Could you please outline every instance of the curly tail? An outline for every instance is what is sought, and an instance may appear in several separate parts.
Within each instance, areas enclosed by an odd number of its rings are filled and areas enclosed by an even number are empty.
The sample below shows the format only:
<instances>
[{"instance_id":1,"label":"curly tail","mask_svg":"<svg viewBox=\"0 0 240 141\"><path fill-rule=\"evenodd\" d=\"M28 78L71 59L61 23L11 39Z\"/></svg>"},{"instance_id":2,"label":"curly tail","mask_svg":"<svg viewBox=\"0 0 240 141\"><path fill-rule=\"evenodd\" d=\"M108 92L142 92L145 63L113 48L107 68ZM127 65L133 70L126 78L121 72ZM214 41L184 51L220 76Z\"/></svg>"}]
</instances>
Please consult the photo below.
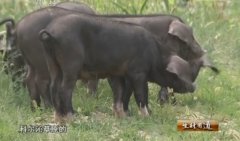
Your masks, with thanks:
<instances>
[{"instance_id":1,"label":"curly tail","mask_svg":"<svg viewBox=\"0 0 240 141\"><path fill-rule=\"evenodd\" d=\"M53 39L53 38L49 32L48 32L44 29L40 31L39 34L39 39L43 42L47 43L48 42L52 39Z\"/></svg>"},{"instance_id":2,"label":"curly tail","mask_svg":"<svg viewBox=\"0 0 240 141\"><path fill-rule=\"evenodd\" d=\"M55 54L54 50L55 51L53 46L54 42L54 37L52 37L52 35L44 29L39 32L39 37L40 41L42 41L44 49L45 50L47 55L51 56L50 58L54 60L55 62Z\"/></svg>"},{"instance_id":3,"label":"curly tail","mask_svg":"<svg viewBox=\"0 0 240 141\"><path fill-rule=\"evenodd\" d=\"M0 22L0 26L5 23L7 22L11 22L12 26L15 27L15 20L11 18L7 18L1 21Z\"/></svg>"},{"instance_id":4,"label":"curly tail","mask_svg":"<svg viewBox=\"0 0 240 141\"><path fill-rule=\"evenodd\" d=\"M7 18L1 21L0 22L0 26L4 24L6 25L6 44L7 48L12 49L13 49L16 43L16 36L14 31L15 27L15 23L14 19L10 18Z\"/></svg>"}]
</instances>

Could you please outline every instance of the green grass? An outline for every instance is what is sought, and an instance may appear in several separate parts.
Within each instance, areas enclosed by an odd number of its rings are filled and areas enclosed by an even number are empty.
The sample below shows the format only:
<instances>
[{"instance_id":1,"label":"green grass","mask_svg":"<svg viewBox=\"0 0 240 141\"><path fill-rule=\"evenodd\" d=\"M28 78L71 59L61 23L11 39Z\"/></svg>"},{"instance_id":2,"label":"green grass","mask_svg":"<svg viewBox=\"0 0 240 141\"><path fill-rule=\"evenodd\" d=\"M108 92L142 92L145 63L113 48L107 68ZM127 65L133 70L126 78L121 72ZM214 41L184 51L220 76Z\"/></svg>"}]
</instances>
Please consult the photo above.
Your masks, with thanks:
<instances>
[{"instance_id":1,"label":"green grass","mask_svg":"<svg viewBox=\"0 0 240 141\"><path fill-rule=\"evenodd\" d=\"M10 77L5 75L1 70L0 75L0 141L18 140L20 141L65 140L115 140L123 141L128 140L162 140L166 141L171 140L182 140L186 141L195 140L205 141L213 140L217 141L222 140L240 140L240 75L240 32L239 11L240 2L237 0L232 0L223 11L215 6L213 1L209 1L193 0L191 8L184 8L170 2L168 11L164 5L163 0L149 0L144 4L145 0L137 0L133 2L126 0L83 0L100 14L113 13L141 13L145 14L154 13L170 13L180 16L189 24L193 27L196 38L205 50L207 50L209 56L222 72L218 76L214 75L209 69L203 69L197 79L198 86L197 91L192 94L180 95L176 95L177 101L177 106L168 105L161 107L156 101L157 95L159 87L153 84L149 84L150 90L150 97L149 101L152 112L151 116L147 118L143 118L139 116L137 107L133 98L131 99L130 108L133 116L123 119L118 119L113 116L112 111L112 95L109 87L106 81L101 81L98 91L98 97L96 98L88 95L85 88L80 83L75 90L73 100L74 108L77 112L72 123L67 125L68 131L62 134L30 133L24 134L18 133L20 125L26 125L47 124L52 122L52 110L31 112L29 103L30 99L26 90L22 90L18 93L14 93ZM176 127L177 119L183 118L215 119L220 122L220 132L177 132ZM40 7L34 1L20 0L2 0L0 4L0 19L7 17L13 17L18 20L27 13ZM42 5L47 5L50 0L45 0ZM4 27L0 27L0 31L4 31ZM2 59L0 59L0 69L2 65Z\"/></svg>"}]
</instances>

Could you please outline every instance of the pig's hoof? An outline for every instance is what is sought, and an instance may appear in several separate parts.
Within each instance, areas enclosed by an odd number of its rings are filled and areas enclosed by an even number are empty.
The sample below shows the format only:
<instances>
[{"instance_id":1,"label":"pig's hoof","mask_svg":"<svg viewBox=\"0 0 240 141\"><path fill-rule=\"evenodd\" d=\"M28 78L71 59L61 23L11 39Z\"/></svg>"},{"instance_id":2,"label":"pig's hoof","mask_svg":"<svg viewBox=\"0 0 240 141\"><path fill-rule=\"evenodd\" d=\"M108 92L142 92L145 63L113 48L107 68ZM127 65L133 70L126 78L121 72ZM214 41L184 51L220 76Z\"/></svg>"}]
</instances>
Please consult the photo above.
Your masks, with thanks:
<instances>
[{"instance_id":1,"label":"pig's hoof","mask_svg":"<svg viewBox=\"0 0 240 141\"><path fill-rule=\"evenodd\" d=\"M118 118L123 118L127 116L127 115L124 111L123 109L114 109L115 116Z\"/></svg>"},{"instance_id":2,"label":"pig's hoof","mask_svg":"<svg viewBox=\"0 0 240 141\"><path fill-rule=\"evenodd\" d=\"M169 100L167 99L163 99L161 98L158 100L161 106L162 106L169 103Z\"/></svg>"},{"instance_id":3,"label":"pig's hoof","mask_svg":"<svg viewBox=\"0 0 240 141\"><path fill-rule=\"evenodd\" d=\"M123 118L127 116L127 114L123 111L115 111L115 116L118 118Z\"/></svg>"},{"instance_id":4,"label":"pig's hoof","mask_svg":"<svg viewBox=\"0 0 240 141\"><path fill-rule=\"evenodd\" d=\"M128 115L124 112L123 108L123 104L122 103L118 103L116 104L115 104L113 108L114 110L115 116L119 118L123 118L127 116Z\"/></svg>"},{"instance_id":5,"label":"pig's hoof","mask_svg":"<svg viewBox=\"0 0 240 141\"><path fill-rule=\"evenodd\" d=\"M161 106L162 105L169 103L169 98L168 94L169 96L168 89L166 88L161 88L160 92L159 93L158 100Z\"/></svg>"},{"instance_id":6,"label":"pig's hoof","mask_svg":"<svg viewBox=\"0 0 240 141\"><path fill-rule=\"evenodd\" d=\"M74 118L73 113L71 113L71 112L63 116L59 114L56 112L54 112L54 122L57 123L63 124L72 122Z\"/></svg>"},{"instance_id":7,"label":"pig's hoof","mask_svg":"<svg viewBox=\"0 0 240 141\"><path fill-rule=\"evenodd\" d=\"M175 96L171 96L171 103L172 105L176 105L177 104L177 100L176 100Z\"/></svg>"},{"instance_id":8,"label":"pig's hoof","mask_svg":"<svg viewBox=\"0 0 240 141\"><path fill-rule=\"evenodd\" d=\"M38 106L36 100L32 100L31 103L31 109L34 113L36 110L37 108L38 110Z\"/></svg>"},{"instance_id":9,"label":"pig's hoof","mask_svg":"<svg viewBox=\"0 0 240 141\"><path fill-rule=\"evenodd\" d=\"M55 110L54 115L54 122L57 123L58 123L62 121L62 116L60 116Z\"/></svg>"},{"instance_id":10,"label":"pig's hoof","mask_svg":"<svg viewBox=\"0 0 240 141\"><path fill-rule=\"evenodd\" d=\"M140 109L140 115L144 117L146 117L150 116L150 113L147 107L145 106L141 108Z\"/></svg>"},{"instance_id":11,"label":"pig's hoof","mask_svg":"<svg viewBox=\"0 0 240 141\"><path fill-rule=\"evenodd\" d=\"M177 101L175 97L174 92L170 92L172 93L169 93L170 97L170 100L172 105L176 105L177 103Z\"/></svg>"},{"instance_id":12,"label":"pig's hoof","mask_svg":"<svg viewBox=\"0 0 240 141\"><path fill-rule=\"evenodd\" d=\"M128 110L123 112L127 113L126 114L126 116L130 117L131 116L131 112Z\"/></svg>"}]
</instances>

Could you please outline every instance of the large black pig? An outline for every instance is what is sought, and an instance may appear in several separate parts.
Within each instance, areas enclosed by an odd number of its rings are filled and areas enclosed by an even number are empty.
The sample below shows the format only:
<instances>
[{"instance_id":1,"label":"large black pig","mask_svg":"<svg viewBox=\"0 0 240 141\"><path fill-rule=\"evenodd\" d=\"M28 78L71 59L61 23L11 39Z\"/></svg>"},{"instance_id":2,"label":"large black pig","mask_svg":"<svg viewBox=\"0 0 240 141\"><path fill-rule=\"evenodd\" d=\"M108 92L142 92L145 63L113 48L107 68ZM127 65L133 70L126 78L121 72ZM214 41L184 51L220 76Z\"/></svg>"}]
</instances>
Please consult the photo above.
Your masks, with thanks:
<instances>
[{"instance_id":1,"label":"large black pig","mask_svg":"<svg viewBox=\"0 0 240 141\"><path fill-rule=\"evenodd\" d=\"M174 91L183 93L188 92L194 92L195 86L192 82L193 78L190 72L197 73L193 71L188 63L178 56L172 53L168 46L162 44L157 37L141 26L124 22L116 21L112 21L106 18L94 16L88 16L81 14L73 14L60 17L52 21L45 29L40 32L40 38L45 46L46 60L50 74L51 82L51 94L56 114L56 120L61 120L73 114L72 99L72 93L76 82L79 78L86 79L110 77L115 83L114 92L114 110L117 116L121 117L125 115L123 108L123 96L125 93L125 85L123 82L126 76L133 88L139 108L143 116L149 116L148 105L148 90L147 81L151 81L163 86L172 87ZM180 69L182 65L186 69Z\"/></svg>"}]
</instances>

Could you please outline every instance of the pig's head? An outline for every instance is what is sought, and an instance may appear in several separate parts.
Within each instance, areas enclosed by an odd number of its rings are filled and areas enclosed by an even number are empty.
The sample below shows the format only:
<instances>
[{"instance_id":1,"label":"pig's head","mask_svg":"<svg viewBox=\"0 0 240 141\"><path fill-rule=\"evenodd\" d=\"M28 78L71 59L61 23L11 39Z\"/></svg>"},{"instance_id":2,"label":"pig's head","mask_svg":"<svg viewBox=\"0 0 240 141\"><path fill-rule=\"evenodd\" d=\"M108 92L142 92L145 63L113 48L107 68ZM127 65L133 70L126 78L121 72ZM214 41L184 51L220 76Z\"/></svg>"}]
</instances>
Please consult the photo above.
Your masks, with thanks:
<instances>
[{"instance_id":1,"label":"pig's head","mask_svg":"<svg viewBox=\"0 0 240 141\"><path fill-rule=\"evenodd\" d=\"M169 47L172 47L180 57L186 60L190 60L194 59L199 58L204 54L204 51L199 44L195 39L193 35L193 32L191 27L183 23L178 20L174 20L170 23L168 31L168 42Z\"/></svg>"},{"instance_id":2,"label":"pig's head","mask_svg":"<svg viewBox=\"0 0 240 141\"><path fill-rule=\"evenodd\" d=\"M219 72L217 68L212 65L206 56L207 55L203 55L202 57L189 61L187 61L176 55L173 55L169 57L169 63L167 64L165 77L166 81L167 79L168 87L173 88L174 92L182 93L193 92L194 92L196 87L195 83L194 83L198 75L201 68L203 67L207 67L211 68L214 72L218 73Z\"/></svg>"}]
</instances>

